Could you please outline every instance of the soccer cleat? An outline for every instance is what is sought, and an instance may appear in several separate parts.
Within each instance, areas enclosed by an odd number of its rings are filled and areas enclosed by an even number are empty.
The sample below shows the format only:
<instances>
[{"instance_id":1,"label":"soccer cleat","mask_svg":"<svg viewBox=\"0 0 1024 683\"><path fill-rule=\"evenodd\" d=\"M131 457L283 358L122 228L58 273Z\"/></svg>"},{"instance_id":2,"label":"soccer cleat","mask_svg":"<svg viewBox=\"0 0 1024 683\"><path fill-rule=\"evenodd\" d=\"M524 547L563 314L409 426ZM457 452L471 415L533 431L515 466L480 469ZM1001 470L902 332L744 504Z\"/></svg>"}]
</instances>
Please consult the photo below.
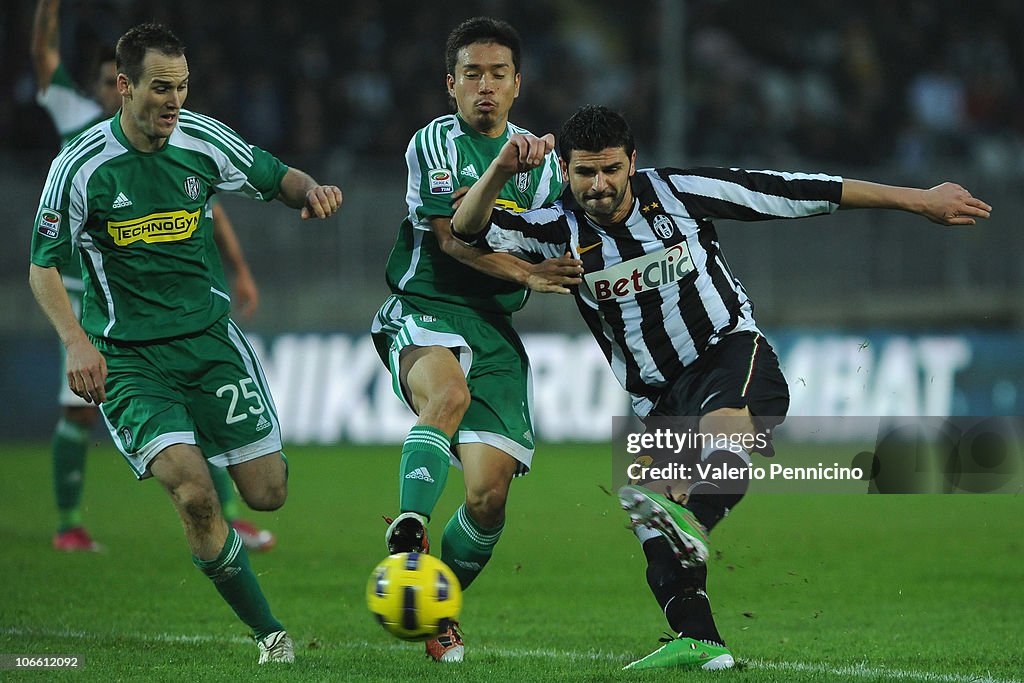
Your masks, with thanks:
<instances>
[{"instance_id":1,"label":"soccer cleat","mask_svg":"<svg viewBox=\"0 0 1024 683\"><path fill-rule=\"evenodd\" d=\"M660 638L665 644L650 654L626 666L624 670L655 668L677 668L715 670L729 669L734 667L735 661L730 651L724 646L690 638Z\"/></svg>"},{"instance_id":2,"label":"soccer cleat","mask_svg":"<svg viewBox=\"0 0 1024 683\"><path fill-rule=\"evenodd\" d=\"M250 551L261 552L265 552L271 550L276 544L276 536L268 530L260 529L249 521L239 518L230 522L231 527L236 531L246 549Z\"/></svg>"},{"instance_id":3,"label":"soccer cleat","mask_svg":"<svg viewBox=\"0 0 1024 683\"><path fill-rule=\"evenodd\" d=\"M58 532L53 536L52 545L55 550L66 552L99 552L103 550L102 546L94 541L84 527L78 526Z\"/></svg>"},{"instance_id":4,"label":"soccer cleat","mask_svg":"<svg viewBox=\"0 0 1024 683\"><path fill-rule=\"evenodd\" d=\"M270 634L261 640L257 641L258 648L260 654L258 663L262 665L269 662L293 663L295 659L292 640L286 631L278 631Z\"/></svg>"},{"instance_id":5,"label":"soccer cleat","mask_svg":"<svg viewBox=\"0 0 1024 683\"><path fill-rule=\"evenodd\" d=\"M633 525L650 527L658 531L666 538L683 567L695 567L705 564L709 553L709 542L707 533L691 512L679 503L667 497L653 492L641 486L624 486L618 491L622 508L628 512Z\"/></svg>"},{"instance_id":6,"label":"soccer cleat","mask_svg":"<svg viewBox=\"0 0 1024 683\"><path fill-rule=\"evenodd\" d=\"M426 641L426 653L434 660L440 662L461 662L464 658L464 643L458 628L458 622L448 621L445 628L436 638Z\"/></svg>"},{"instance_id":7,"label":"soccer cleat","mask_svg":"<svg viewBox=\"0 0 1024 683\"><path fill-rule=\"evenodd\" d=\"M385 515L384 520L390 525L385 533L386 544L390 554L410 552L417 552L429 554L429 541L426 527L427 519L418 513L410 512L405 512L392 519Z\"/></svg>"}]
</instances>

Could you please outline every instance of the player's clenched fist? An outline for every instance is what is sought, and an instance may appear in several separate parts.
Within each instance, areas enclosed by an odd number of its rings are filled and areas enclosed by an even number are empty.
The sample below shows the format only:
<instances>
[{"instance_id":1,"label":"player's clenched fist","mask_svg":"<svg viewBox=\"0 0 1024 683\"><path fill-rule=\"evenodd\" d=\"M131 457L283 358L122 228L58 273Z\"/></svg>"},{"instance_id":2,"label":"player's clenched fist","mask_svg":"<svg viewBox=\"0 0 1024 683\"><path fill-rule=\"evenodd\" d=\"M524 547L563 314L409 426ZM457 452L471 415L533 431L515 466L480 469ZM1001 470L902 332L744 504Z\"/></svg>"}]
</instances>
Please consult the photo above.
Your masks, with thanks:
<instances>
[{"instance_id":1,"label":"player's clenched fist","mask_svg":"<svg viewBox=\"0 0 1024 683\"><path fill-rule=\"evenodd\" d=\"M499 154L496 161L500 169L509 173L520 173L532 170L542 164L546 156L554 147L554 136L549 133L540 138L530 134L517 134L511 135Z\"/></svg>"},{"instance_id":2,"label":"player's clenched fist","mask_svg":"<svg viewBox=\"0 0 1024 683\"><path fill-rule=\"evenodd\" d=\"M305 204L301 211L301 219L308 219L313 217L324 219L334 214L341 206L343 198L340 188L332 185L318 185L306 191Z\"/></svg>"}]
</instances>

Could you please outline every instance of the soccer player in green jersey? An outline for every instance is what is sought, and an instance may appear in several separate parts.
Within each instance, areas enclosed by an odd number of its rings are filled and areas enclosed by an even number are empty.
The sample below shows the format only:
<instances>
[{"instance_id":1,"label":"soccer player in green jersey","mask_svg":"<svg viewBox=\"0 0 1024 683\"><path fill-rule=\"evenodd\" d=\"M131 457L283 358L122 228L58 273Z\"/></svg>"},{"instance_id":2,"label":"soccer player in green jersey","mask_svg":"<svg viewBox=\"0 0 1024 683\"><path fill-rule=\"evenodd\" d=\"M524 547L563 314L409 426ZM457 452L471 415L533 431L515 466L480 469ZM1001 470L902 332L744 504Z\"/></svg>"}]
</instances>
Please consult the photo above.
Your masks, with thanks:
<instances>
[{"instance_id":1,"label":"soccer player in green jersey","mask_svg":"<svg viewBox=\"0 0 1024 683\"><path fill-rule=\"evenodd\" d=\"M80 92L64 65L59 48L60 39L59 0L38 0L31 40L32 57L37 83L37 101L49 114L64 146L82 131L114 115L121 106L121 97L117 90L115 61L112 49L103 49L93 71L95 78L90 97ZM84 468L89 436L99 416L98 408L77 396L64 383L59 398L61 416L52 439L53 482L58 514L58 527L53 539L53 548L63 551L93 551L101 549L82 524L80 503L84 482ZM258 290L226 212L215 200L212 205L215 242L220 255L229 263L234 274L232 293L243 317L251 316L258 303ZM239 516L239 502L229 475L223 469L211 465L210 469L226 519L237 531L248 549L262 551L271 549L276 541L274 535ZM70 259L62 271L63 281L75 310L81 312L82 278L78 259Z\"/></svg>"},{"instance_id":2,"label":"soccer player in green jersey","mask_svg":"<svg viewBox=\"0 0 1024 683\"><path fill-rule=\"evenodd\" d=\"M529 289L567 293L579 267L573 259L554 259L534 265L507 254L488 253L470 248L452 238L449 226L457 198L480 177L511 134L525 132L507 119L520 87L520 38L508 23L480 16L463 22L449 34L446 46L447 90L457 112L437 118L414 134L406 153L408 169L407 213L387 264L386 279L393 293L380 309L371 328L377 348L392 374L395 392L419 417L404 442L399 473L400 511L385 533L389 552L428 551L426 526L445 485L450 462L464 471L465 501L452 516L443 531L440 556L467 589L489 560L504 527L506 498L512 477L529 471L535 444L529 401L529 366L527 356L509 318L525 304ZM498 204L519 211L546 206L559 196L563 185L554 153L538 168L513 178L502 190ZM464 646L455 623L439 637L427 642L427 652L438 661L462 661Z\"/></svg>"},{"instance_id":3,"label":"soccer player in green jersey","mask_svg":"<svg viewBox=\"0 0 1024 683\"><path fill-rule=\"evenodd\" d=\"M213 237L208 199L217 191L230 191L266 201L276 198L299 211L302 218L327 218L337 211L343 198L337 186L326 186L244 141L223 123L182 108L189 89L189 71L183 44L164 26L144 23L121 36L116 48L117 87L123 101L117 114L80 134L59 153L50 167L34 225L29 282L38 303L54 326L67 352L67 379L72 392L100 407L112 438L138 478L155 477L167 491L181 519L193 561L253 633L260 649L260 663L294 661L292 641L267 604L237 532L225 523L206 461L227 468L247 505L256 510L276 510L286 501L287 473L276 410L257 357L229 315L230 300L209 258ZM77 246L83 268L84 298L80 324L61 281L61 271L73 257L72 244Z\"/></svg>"}]
</instances>

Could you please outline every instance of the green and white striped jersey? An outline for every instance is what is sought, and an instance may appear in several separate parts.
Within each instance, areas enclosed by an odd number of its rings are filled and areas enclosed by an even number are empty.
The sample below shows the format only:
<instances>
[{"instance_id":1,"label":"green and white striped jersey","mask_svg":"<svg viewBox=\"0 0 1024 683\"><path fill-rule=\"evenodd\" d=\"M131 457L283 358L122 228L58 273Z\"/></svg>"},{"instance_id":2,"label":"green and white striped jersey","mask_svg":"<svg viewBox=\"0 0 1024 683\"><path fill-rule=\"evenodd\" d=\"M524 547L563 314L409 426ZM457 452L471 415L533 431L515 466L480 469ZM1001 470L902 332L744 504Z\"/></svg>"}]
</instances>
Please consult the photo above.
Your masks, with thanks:
<instances>
[{"instance_id":1,"label":"green and white striped jersey","mask_svg":"<svg viewBox=\"0 0 1024 683\"><path fill-rule=\"evenodd\" d=\"M51 165L38 210L32 239L31 262L63 271L72 256L72 243L81 251L85 291L82 324L90 335L128 343L178 337L202 331L228 312L230 301L216 257L209 200L215 191L233 192L268 201L276 196L287 167L274 156L243 141L233 130L211 118L181 109L177 127L160 150L146 153L133 148L121 129L120 114L85 131L64 148Z\"/></svg>"},{"instance_id":2,"label":"green and white striped jersey","mask_svg":"<svg viewBox=\"0 0 1024 683\"><path fill-rule=\"evenodd\" d=\"M94 125L108 118L96 101L81 93L61 61L52 75L50 85L43 91L37 92L36 102L47 111L61 140L61 147L65 146L80 133ZM65 287L71 291L82 292L83 288L81 266L76 254L61 272Z\"/></svg>"},{"instance_id":3,"label":"green and white striped jersey","mask_svg":"<svg viewBox=\"0 0 1024 683\"><path fill-rule=\"evenodd\" d=\"M408 171L407 201L408 215L400 226L397 239L387 263L386 278L392 292L411 298L420 304L465 315L473 315L478 312L508 315L523 307L529 291L516 284L488 276L461 263L443 253L430 228L429 218L453 216L452 193L461 187L475 183L497 155L510 134L529 132L509 123L504 134L496 139L480 134L455 113L437 118L413 135L406 152ZM497 205L508 210L523 211L549 205L562 193L562 181L556 154L551 152L542 166L530 172L518 174L507 183L500 193Z\"/></svg>"}]
</instances>

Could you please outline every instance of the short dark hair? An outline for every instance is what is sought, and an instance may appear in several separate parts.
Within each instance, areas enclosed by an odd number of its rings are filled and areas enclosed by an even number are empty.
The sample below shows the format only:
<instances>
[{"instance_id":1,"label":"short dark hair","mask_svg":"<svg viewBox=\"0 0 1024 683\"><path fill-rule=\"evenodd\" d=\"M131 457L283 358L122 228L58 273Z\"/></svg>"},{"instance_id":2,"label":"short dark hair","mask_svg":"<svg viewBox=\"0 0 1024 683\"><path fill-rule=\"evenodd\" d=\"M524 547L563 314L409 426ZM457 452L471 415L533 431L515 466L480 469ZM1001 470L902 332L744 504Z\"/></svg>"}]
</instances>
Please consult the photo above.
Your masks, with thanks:
<instances>
[{"instance_id":1,"label":"short dark hair","mask_svg":"<svg viewBox=\"0 0 1024 683\"><path fill-rule=\"evenodd\" d=\"M634 137L629 125L623 115L606 107L598 105L585 105L576 111L563 125L558 136L558 148L560 156L568 163L572 150L581 150L589 152L599 152L607 148L623 147L628 157L635 151Z\"/></svg>"},{"instance_id":2,"label":"short dark hair","mask_svg":"<svg viewBox=\"0 0 1024 683\"><path fill-rule=\"evenodd\" d=\"M133 84L138 82L142 74L144 58L148 50L155 50L166 56L176 57L184 55L185 47L181 40L164 25L155 23L144 23L131 28L118 40L115 53L115 65L119 73L124 73Z\"/></svg>"},{"instance_id":3,"label":"short dark hair","mask_svg":"<svg viewBox=\"0 0 1024 683\"><path fill-rule=\"evenodd\" d=\"M514 72L519 74L521 54L521 41L518 33L508 22L488 17L475 17L463 21L451 31L446 41L445 58L447 73L454 76L459 49L475 43L494 43L509 48L512 54Z\"/></svg>"}]
</instances>

